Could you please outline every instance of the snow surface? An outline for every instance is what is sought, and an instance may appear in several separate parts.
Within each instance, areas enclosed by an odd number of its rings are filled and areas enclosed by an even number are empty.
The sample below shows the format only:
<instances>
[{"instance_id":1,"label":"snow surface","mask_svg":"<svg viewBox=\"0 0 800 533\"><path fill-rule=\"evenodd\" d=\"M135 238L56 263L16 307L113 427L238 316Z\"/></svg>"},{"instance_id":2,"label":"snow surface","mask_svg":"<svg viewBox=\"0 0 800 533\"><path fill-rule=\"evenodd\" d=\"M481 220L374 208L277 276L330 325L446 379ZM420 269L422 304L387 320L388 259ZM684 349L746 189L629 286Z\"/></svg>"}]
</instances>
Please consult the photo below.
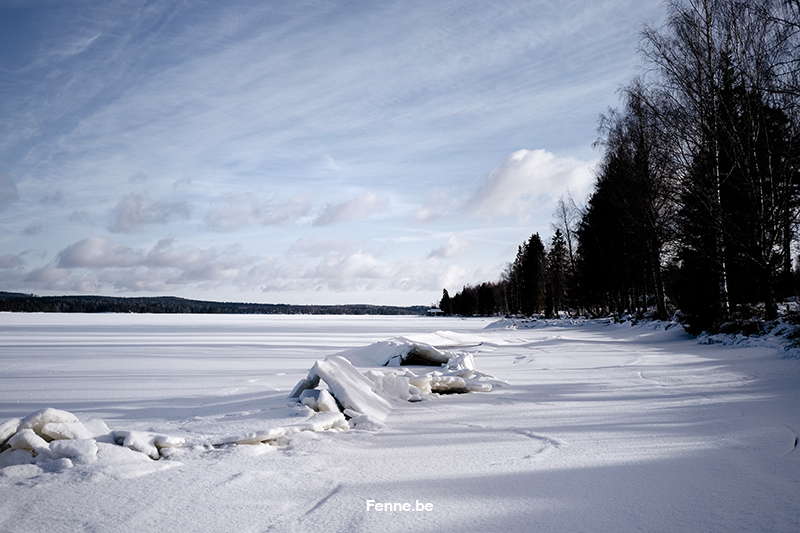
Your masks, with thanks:
<instances>
[{"instance_id":1,"label":"snow surface","mask_svg":"<svg viewBox=\"0 0 800 533\"><path fill-rule=\"evenodd\" d=\"M800 531L800 409L800 362L770 345L727 346L724 338L694 340L676 328L597 322L521 322L435 317L340 317L294 316L0 314L0 441L8 441L0 474L0 531L516 531ZM351 425L335 407L335 385L306 396L306 402L288 399L294 385L314 375L387 398L380 424ZM447 367L384 367L380 358L413 344L453 352ZM488 384L489 374L509 383L486 392L447 395L427 394L424 386L454 377ZM359 371L343 370L342 357L352 362ZM413 403L410 384L420 392Z\"/></svg>"}]
</instances>

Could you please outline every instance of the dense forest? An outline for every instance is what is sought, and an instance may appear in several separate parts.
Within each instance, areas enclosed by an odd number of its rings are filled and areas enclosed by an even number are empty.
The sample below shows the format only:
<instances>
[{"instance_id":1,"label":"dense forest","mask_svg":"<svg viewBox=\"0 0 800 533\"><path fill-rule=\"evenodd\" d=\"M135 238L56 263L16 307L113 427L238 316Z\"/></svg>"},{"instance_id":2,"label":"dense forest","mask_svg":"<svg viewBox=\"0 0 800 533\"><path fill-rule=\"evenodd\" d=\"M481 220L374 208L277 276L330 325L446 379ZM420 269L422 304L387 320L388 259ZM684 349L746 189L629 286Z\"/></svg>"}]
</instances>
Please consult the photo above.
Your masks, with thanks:
<instances>
[{"instance_id":1,"label":"dense forest","mask_svg":"<svg viewBox=\"0 0 800 533\"><path fill-rule=\"evenodd\" d=\"M759 313L767 320L776 317L776 303L796 294L794 260L800 197L800 0L673 0L666 3L667 16L663 27L643 26L640 50L646 68L620 91L620 105L601 117L597 147L602 153L593 192L580 207L567 193L558 204L552 237L543 241L538 233L519 246L517 255L497 281L466 287L451 297L445 289L439 306L447 314L544 314L551 317L561 312L586 315L635 314L665 318L677 310L689 330L712 330L737 317Z\"/></svg>"},{"instance_id":2,"label":"dense forest","mask_svg":"<svg viewBox=\"0 0 800 533\"><path fill-rule=\"evenodd\" d=\"M428 308L422 306L402 307L367 305L299 305L219 302L192 300L175 297L130 297L78 296L37 296L29 294L0 292L0 312L101 313L195 313L218 314L320 314L353 315L425 315Z\"/></svg>"}]
</instances>

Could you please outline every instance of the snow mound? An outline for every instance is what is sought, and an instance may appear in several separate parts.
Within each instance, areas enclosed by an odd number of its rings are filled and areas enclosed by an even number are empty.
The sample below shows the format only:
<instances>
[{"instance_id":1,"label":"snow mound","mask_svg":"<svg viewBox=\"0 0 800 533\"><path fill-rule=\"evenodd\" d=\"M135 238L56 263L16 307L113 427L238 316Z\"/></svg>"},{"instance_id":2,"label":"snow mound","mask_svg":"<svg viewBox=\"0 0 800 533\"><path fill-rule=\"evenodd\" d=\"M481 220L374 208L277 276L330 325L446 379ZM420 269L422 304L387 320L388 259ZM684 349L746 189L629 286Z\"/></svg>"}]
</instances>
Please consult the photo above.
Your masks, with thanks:
<instances>
[{"instance_id":1,"label":"snow mound","mask_svg":"<svg viewBox=\"0 0 800 533\"><path fill-rule=\"evenodd\" d=\"M52 408L47 408L36 412L23 419L12 419L0 425L0 469L3 476L18 477L30 477L46 472L58 472L71 468L77 464L99 464L120 462L114 453L103 453L104 447L119 447L114 443L121 436L109 430L105 423L99 420L91 419L83 423L72 413ZM128 477L135 475L130 468L126 469ZM128 454L123 462L130 462L131 458Z\"/></svg>"},{"instance_id":2,"label":"snow mound","mask_svg":"<svg viewBox=\"0 0 800 533\"><path fill-rule=\"evenodd\" d=\"M452 349L476 347L482 345L484 340L480 337L447 331L439 331L432 333L403 336L377 343L340 354L355 364L362 366L401 366L405 365L422 366L441 366L447 364L456 354Z\"/></svg>"},{"instance_id":3,"label":"snow mound","mask_svg":"<svg viewBox=\"0 0 800 533\"><path fill-rule=\"evenodd\" d=\"M374 363L383 362L383 367L393 363L400 364L425 356L430 363L439 362L441 370L419 373L406 369L386 371L368 370L362 373L344 355L333 355L315 363L309 371L307 377L299 381L290 394L290 398L309 408L319 412L332 412L335 404L349 421L351 427L376 428L383 425L394 403L405 401L420 401L432 395L491 391L494 385L506 385L507 382L476 370L473 354L466 352L448 352L419 340L402 339L380 342L348 353ZM437 332L437 338L453 340ZM324 383L329 389L321 388Z\"/></svg>"}]
</instances>

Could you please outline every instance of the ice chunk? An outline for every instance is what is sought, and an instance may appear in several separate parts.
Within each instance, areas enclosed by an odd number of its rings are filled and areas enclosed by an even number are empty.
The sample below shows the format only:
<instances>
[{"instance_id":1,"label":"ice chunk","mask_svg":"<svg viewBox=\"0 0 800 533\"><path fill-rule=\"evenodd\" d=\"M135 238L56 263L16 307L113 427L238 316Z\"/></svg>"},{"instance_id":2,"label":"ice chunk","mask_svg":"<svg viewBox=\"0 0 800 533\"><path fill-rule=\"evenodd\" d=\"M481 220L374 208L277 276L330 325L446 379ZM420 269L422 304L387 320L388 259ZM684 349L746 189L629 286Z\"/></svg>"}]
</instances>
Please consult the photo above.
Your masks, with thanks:
<instances>
[{"instance_id":1,"label":"ice chunk","mask_svg":"<svg viewBox=\"0 0 800 533\"><path fill-rule=\"evenodd\" d=\"M469 347L480 346L483 342L483 338L473 335L442 330L431 333L420 333L403 337L400 338L412 343L426 344L440 349Z\"/></svg>"},{"instance_id":2,"label":"ice chunk","mask_svg":"<svg viewBox=\"0 0 800 533\"><path fill-rule=\"evenodd\" d=\"M341 356L333 355L315 363L309 372L308 380L320 379L324 380L333 395L344 408L357 413L366 415L379 422L383 422L391 409L391 404L373 390L373 383L356 369L348 360Z\"/></svg>"},{"instance_id":3,"label":"ice chunk","mask_svg":"<svg viewBox=\"0 0 800 533\"><path fill-rule=\"evenodd\" d=\"M99 442L104 442L114 444L114 438L111 431L103 420L99 419L88 419L82 423L93 438Z\"/></svg>"},{"instance_id":4,"label":"ice chunk","mask_svg":"<svg viewBox=\"0 0 800 533\"><path fill-rule=\"evenodd\" d=\"M431 384L431 377L428 375L424 375L409 380L409 384L415 387L419 390L421 395L427 395L432 393Z\"/></svg>"},{"instance_id":5,"label":"ice chunk","mask_svg":"<svg viewBox=\"0 0 800 533\"><path fill-rule=\"evenodd\" d=\"M450 353L439 349L430 345L422 343L411 343L407 354L399 364L407 365L440 366L447 363L450 358Z\"/></svg>"},{"instance_id":6,"label":"ice chunk","mask_svg":"<svg viewBox=\"0 0 800 533\"><path fill-rule=\"evenodd\" d=\"M104 463L116 463L137 462L141 461L150 463L151 459L147 455L126 447L115 444L103 443L97 442L98 453L98 460Z\"/></svg>"},{"instance_id":7,"label":"ice chunk","mask_svg":"<svg viewBox=\"0 0 800 533\"><path fill-rule=\"evenodd\" d=\"M314 411L318 411L317 399L321 391L317 389L305 389L300 395L299 400L301 404L309 408Z\"/></svg>"},{"instance_id":8,"label":"ice chunk","mask_svg":"<svg viewBox=\"0 0 800 533\"><path fill-rule=\"evenodd\" d=\"M42 436L50 438L54 440L71 439L91 439L95 436L87 429L83 423L79 422L48 422L43 425L41 429Z\"/></svg>"},{"instance_id":9,"label":"ice chunk","mask_svg":"<svg viewBox=\"0 0 800 533\"><path fill-rule=\"evenodd\" d=\"M350 429L344 415L338 409L334 412L321 412L300 424L289 428L295 431L312 431L319 432L333 430L345 430Z\"/></svg>"},{"instance_id":10,"label":"ice chunk","mask_svg":"<svg viewBox=\"0 0 800 533\"><path fill-rule=\"evenodd\" d=\"M481 345L483 340L477 337L445 331L438 331L434 333L395 338L391 340L378 342L366 347L348 351L343 353L357 364L389 366L413 365L428 366L443 366L460 355L448 350L455 348L461 348ZM474 365L470 355L464 355L461 362Z\"/></svg>"},{"instance_id":11,"label":"ice chunk","mask_svg":"<svg viewBox=\"0 0 800 533\"><path fill-rule=\"evenodd\" d=\"M259 444L267 442L274 442L286 435L286 430L282 427L276 427L263 431L250 433L239 437L234 437L224 440L221 444L228 444L251 445Z\"/></svg>"},{"instance_id":12,"label":"ice chunk","mask_svg":"<svg viewBox=\"0 0 800 533\"><path fill-rule=\"evenodd\" d=\"M332 412L339 413L340 411L335 399L328 391L323 389L319 391L319 394L317 400L317 411L322 412Z\"/></svg>"},{"instance_id":13,"label":"ice chunk","mask_svg":"<svg viewBox=\"0 0 800 533\"><path fill-rule=\"evenodd\" d=\"M59 440L51 442L49 446L51 452L54 458L65 458L72 459L79 463L90 463L96 461L98 451L97 442L93 439L82 439L78 440Z\"/></svg>"},{"instance_id":14,"label":"ice chunk","mask_svg":"<svg viewBox=\"0 0 800 533\"><path fill-rule=\"evenodd\" d=\"M432 375L430 379L430 385L432 392L442 394L464 393L469 392L464 379L457 376L439 375Z\"/></svg>"},{"instance_id":15,"label":"ice chunk","mask_svg":"<svg viewBox=\"0 0 800 533\"><path fill-rule=\"evenodd\" d=\"M7 421L0 425L0 446L5 445L6 441L17 432L18 429L21 422L19 418L14 418Z\"/></svg>"},{"instance_id":16,"label":"ice chunk","mask_svg":"<svg viewBox=\"0 0 800 533\"><path fill-rule=\"evenodd\" d=\"M319 377L317 376L312 377L309 373L309 377L300 381L294 388L290 394L290 398L299 398L303 391L316 388L319 383Z\"/></svg>"},{"instance_id":17,"label":"ice chunk","mask_svg":"<svg viewBox=\"0 0 800 533\"><path fill-rule=\"evenodd\" d=\"M25 429L30 428L38 435L42 436L42 427L48 423L70 423L79 422L78 418L73 414L69 412L52 408L47 408L36 412L23 419L20 424L19 429Z\"/></svg>"},{"instance_id":18,"label":"ice chunk","mask_svg":"<svg viewBox=\"0 0 800 533\"><path fill-rule=\"evenodd\" d=\"M492 384L480 381L476 379L465 379L465 385L467 389L471 392L490 392L492 389Z\"/></svg>"},{"instance_id":19,"label":"ice chunk","mask_svg":"<svg viewBox=\"0 0 800 533\"><path fill-rule=\"evenodd\" d=\"M453 371L460 370L475 370L474 356L468 352L461 352L454 355L447 361L446 369Z\"/></svg>"},{"instance_id":20,"label":"ice chunk","mask_svg":"<svg viewBox=\"0 0 800 533\"><path fill-rule=\"evenodd\" d=\"M160 458L160 449L165 448L181 446L185 443L185 439L178 437L172 437L164 435L152 434L147 432L137 431L115 431L114 433L116 442L121 445L146 454L152 459L156 460Z\"/></svg>"},{"instance_id":21,"label":"ice chunk","mask_svg":"<svg viewBox=\"0 0 800 533\"><path fill-rule=\"evenodd\" d=\"M305 389L300 395L299 399L302 404L317 412L339 412L340 410L335 399L327 390L321 389Z\"/></svg>"},{"instance_id":22,"label":"ice chunk","mask_svg":"<svg viewBox=\"0 0 800 533\"><path fill-rule=\"evenodd\" d=\"M8 440L8 444L12 450L20 449L30 451L37 455L41 454L52 457L48 443L40 436L35 433L33 429L29 428L23 428Z\"/></svg>"},{"instance_id":23,"label":"ice chunk","mask_svg":"<svg viewBox=\"0 0 800 533\"><path fill-rule=\"evenodd\" d=\"M411 384L408 375L391 372L366 371L364 375L372 381L374 390L382 394L385 398L409 401L417 401L421 399L421 392L419 388Z\"/></svg>"}]
</instances>

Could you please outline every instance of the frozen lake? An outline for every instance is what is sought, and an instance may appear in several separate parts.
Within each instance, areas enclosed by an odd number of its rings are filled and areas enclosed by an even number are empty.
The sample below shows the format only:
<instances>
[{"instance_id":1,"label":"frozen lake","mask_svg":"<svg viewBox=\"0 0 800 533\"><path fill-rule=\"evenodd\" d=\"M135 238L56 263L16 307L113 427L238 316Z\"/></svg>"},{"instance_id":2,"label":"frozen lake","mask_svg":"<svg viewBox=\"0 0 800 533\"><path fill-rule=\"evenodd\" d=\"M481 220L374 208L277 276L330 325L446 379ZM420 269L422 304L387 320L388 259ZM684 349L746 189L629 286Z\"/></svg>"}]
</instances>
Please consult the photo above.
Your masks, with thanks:
<instances>
[{"instance_id":1,"label":"frozen lake","mask_svg":"<svg viewBox=\"0 0 800 533\"><path fill-rule=\"evenodd\" d=\"M72 412L82 421L102 419L111 430L143 431L184 438L190 445L161 460L85 462L0 467L0 530L5 531L302 531L800 531L800 408L800 360L783 358L775 349L700 345L680 331L599 322L512 329L490 325L493 320L415 317L191 315L92 315L0 314L0 423L49 407ZM380 430L302 431L283 445L200 446L205 442L304 420L287 403L288 393L318 359L400 336L423 335L437 331L479 338L481 345L471 348L477 368L510 383L486 393L431 397L421 402L397 404ZM379 511L375 503L409 503L410 511Z\"/></svg>"}]
</instances>

